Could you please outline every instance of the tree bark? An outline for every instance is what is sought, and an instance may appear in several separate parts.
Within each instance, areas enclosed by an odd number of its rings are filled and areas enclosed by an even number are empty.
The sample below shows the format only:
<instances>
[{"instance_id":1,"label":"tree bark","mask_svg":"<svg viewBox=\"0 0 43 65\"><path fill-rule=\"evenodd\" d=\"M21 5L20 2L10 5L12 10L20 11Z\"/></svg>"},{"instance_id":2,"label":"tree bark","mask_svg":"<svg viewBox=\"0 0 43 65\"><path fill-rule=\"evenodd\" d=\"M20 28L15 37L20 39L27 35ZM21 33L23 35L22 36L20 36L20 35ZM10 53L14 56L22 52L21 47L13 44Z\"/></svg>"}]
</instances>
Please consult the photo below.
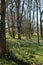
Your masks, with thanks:
<instances>
[{"instance_id":1,"label":"tree bark","mask_svg":"<svg viewBox=\"0 0 43 65\"><path fill-rule=\"evenodd\" d=\"M22 40L21 39L21 24L19 16L19 11L20 5L20 1L21 0L17 1L17 22L18 34L18 39Z\"/></svg>"},{"instance_id":2,"label":"tree bark","mask_svg":"<svg viewBox=\"0 0 43 65\"><path fill-rule=\"evenodd\" d=\"M39 29L38 18L38 1L36 0L36 4L37 12L37 30L38 42L38 46L39 44Z\"/></svg>"},{"instance_id":3,"label":"tree bark","mask_svg":"<svg viewBox=\"0 0 43 65\"><path fill-rule=\"evenodd\" d=\"M1 51L3 55L6 53L6 42L5 31L5 13L6 7L5 0L1 0L1 41L0 39L1 47L2 51Z\"/></svg>"}]
</instances>

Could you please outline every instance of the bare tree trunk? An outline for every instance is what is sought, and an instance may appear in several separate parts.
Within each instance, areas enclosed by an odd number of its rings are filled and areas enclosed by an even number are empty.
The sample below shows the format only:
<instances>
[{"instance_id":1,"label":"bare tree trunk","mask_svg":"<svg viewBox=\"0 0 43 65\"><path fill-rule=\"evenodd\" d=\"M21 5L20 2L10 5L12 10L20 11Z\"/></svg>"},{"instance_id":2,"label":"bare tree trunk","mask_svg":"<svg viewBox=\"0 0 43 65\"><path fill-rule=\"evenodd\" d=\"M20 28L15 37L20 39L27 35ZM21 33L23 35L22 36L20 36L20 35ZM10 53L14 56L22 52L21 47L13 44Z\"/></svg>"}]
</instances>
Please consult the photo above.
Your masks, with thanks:
<instances>
[{"instance_id":1,"label":"bare tree trunk","mask_svg":"<svg viewBox=\"0 0 43 65\"><path fill-rule=\"evenodd\" d=\"M29 39L31 39L31 10L29 13Z\"/></svg>"},{"instance_id":2,"label":"bare tree trunk","mask_svg":"<svg viewBox=\"0 0 43 65\"><path fill-rule=\"evenodd\" d=\"M37 30L38 42L38 46L39 44L39 29L38 18L38 1L36 0L36 4L37 12Z\"/></svg>"},{"instance_id":3,"label":"bare tree trunk","mask_svg":"<svg viewBox=\"0 0 43 65\"><path fill-rule=\"evenodd\" d=\"M18 39L21 39L21 27L20 29L21 24L19 18L19 9L18 7L17 16L17 22L18 34Z\"/></svg>"},{"instance_id":4,"label":"bare tree trunk","mask_svg":"<svg viewBox=\"0 0 43 65\"><path fill-rule=\"evenodd\" d=\"M12 37L15 38L14 26L13 16L12 12L12 8L11 11L11 17L12 29Z\"/></svg>"},{"instance_id":5,"label":"bare tree trunk","mask_svg":"<svg viewBox=\"0 0 43 65\"><path fill-rule=\"evenodd\" d=\"M41 16L40 18L40 29L41 37L42 39L42 25Z\"/></svg>"},{"instance_id":6,"label":"bare tree trunk","mask_svg":"<svg viewBox=\"0 0 43 65\"><path fill-rule=\"evenodd\" d=\"M18 39L22 40L21 39L21 24L19 16L19 11L20 5L20 1L21 0L17 1L17 22L18 34Z\"/></svg>"},{"instance_id":7,"label":"bare tree trunk","mask_svg":"<svg viewBox=\"0 0 43 65\"><path fill-rule=\"evenodd\" d=\"M40 21L40 27L41 39L43 36L42 30L43 32L42 28L43 30L42 26L42 22L41 18L42 18L43 11L41 12Z\"/></svg>"},{"instance_id":8,"label":"bare tree trunk","mask_svg":"<svg viewBox=\"0 0 43 65\"><path fill-rule=\"evenodd\" d=\"M32 7L31 3L32 5L32 0L28 0L28 4L29 10L29 37L31 40L31 12Z\"/></svg>"},{"instance_id":9,"label":"bare tree trunk","mask_svg":"<svg viewBox=\"0 0 43 65\"><path fill-rule=\"evenodd\" d=\"M42 26L41 15L42 17L41 10L41 1L39 0L39 4L40 8L39 6L40 18L40 33L42 39Z\"/></svg>"},{"instance_id":10,"label":"bare tree trunk","mask_svg":"<svg viewBox=\"0 0 43 65\"><path fill-rule=\"evenodd\" d=\"M1 51L3 55L5 54L6 50L6 42L5 31L5 11L6 9L5 5L6 7L5 0L1 0L1 47L2 51Z\"/></svg>"},{"instance_id":11,"label":"bare tree trunk","mask_svg":"<svg viewBox=\"0 0 43 65\"><path fill-rule=\"evenodd\" d=\"M0 19L0 55L1 55L1 19ZM1 10L0 10L0 16L1 16ZM1 6L1 5L0 5ZM1 8L0 8L1 9Z\"/></svg>"},{"instance_id":12,"label":"bare tree trunk","mask_svg":"<svg viewBox=\"0 0 43 65\"><path fill-rule=\"evenodd\" d=\"M9 22L10 22L9 19L9 15L7 10L7 19L8 31L10 36L12 37L12 34L11 34Z\"/></svg>"}]
</instances>

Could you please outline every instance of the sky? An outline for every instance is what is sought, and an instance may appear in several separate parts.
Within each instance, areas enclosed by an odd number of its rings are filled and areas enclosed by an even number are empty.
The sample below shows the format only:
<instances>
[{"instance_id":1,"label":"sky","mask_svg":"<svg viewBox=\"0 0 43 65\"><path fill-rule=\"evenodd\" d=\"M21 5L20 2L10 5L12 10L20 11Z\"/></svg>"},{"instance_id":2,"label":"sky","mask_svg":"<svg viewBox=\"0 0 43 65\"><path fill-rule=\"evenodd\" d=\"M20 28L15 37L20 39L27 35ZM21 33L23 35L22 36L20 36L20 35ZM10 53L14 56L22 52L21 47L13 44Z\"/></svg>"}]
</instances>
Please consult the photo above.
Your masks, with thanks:
<instances>
[{"instance_id":1,"label":"sky","mask_svg":"<svg viewBox=\"0 0 43 65\"><path fill-rule=\"evenodd\" d=\"M41 12L43 9L43 0L39 0L41 1ZM38 19L40 25L40 14L38 10ZM26 5L25 8L26 10ZM1 1L2 0L0 0L0 1ZM36 17L36 14L35 15ZM36 19L36 18L35 17L35 19Z\"/></svg>"},{"instance_id":2,"label":"sky","mask_svg":"<svg viewBox=\"0 0 43 65\"><path fill-rule=\"evenodd\" d=\"M38 9L38 21L40 25L40 13ZM41 1L41 11L43 11L43 0L39 0ZM35 22L36 20L36 12L35 14ZM42 19L43 19L43 18L42 17Z\"/></svg>"},{"instance_id":3,"label":"sky","mask_svg":"<svg viewBox=\"0 0 43 65\"><path fill-rule=\"evenodd\" d=\"M43 10L43 0L41 0L41 6L42 8L41 9Z\"/></svg>"},{"instance_id":4,"label":"sky","mask_svg":"<svg viewBox=\"0 0 43 65\"><path fill-rule=\"evenodd\" d=\"M40 13L38 9L38 21L40 25ZM43 11L43 0L39 0L41 1L41 11ZM37 19L36 18L36 11L35 14L35 23ZM26 5L25 8L26 10Z\"/></svg>"}]
</instances>

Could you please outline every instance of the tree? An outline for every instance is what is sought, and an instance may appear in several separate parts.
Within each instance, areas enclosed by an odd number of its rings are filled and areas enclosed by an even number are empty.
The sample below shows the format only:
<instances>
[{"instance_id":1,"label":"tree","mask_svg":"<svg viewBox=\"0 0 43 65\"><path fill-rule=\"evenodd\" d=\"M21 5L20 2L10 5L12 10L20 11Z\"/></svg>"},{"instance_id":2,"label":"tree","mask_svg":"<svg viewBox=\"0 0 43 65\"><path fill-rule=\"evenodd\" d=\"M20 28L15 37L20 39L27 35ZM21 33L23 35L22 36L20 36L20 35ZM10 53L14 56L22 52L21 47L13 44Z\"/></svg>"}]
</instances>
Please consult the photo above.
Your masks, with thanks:
<instances>
[{"instance_id":1,"label":"tree","mask_svg":"<svg viewBox=\"0 0 43 65\"><path fill-rule=\"evenodd\" d=\"M43 19L42 21L43 10L40 15L41 15L40 18L40 26L41 38L43 37L43 33L42 30L43 32L42 27Z\"/></svg>"},{"instance_id":2,"label":"tree","mask_svg":"<svg viewBox=\"0 0 43 65\"><path fill-rule=\"evenodd\" d=\"M15 0L17 13L17 23L18 35L18 39L22 40L21 39L21 25L22 19L23 15L22 17L23 13L25 0L23 0L22 9L22 11L20 15L20 10L21 0L16 0L18 1Z\"/></svg>"},{"instance_id":3,"label":"tree","mask_svg":"<svg viewBox=\"0 0 43 65\"><path fill-rule=\"evenodd\" d=\"M39 6L40 18L40 29L41 39L42 37L42 24L41 19L42 15L41 10L41 1L39 0Z\"/></svg>"},{"instance_id":4,"label":"tree","mask_svg":"<svg viewBox=\"0 0 43 65\"><path fill-rule=\"evenodd\" d=\"M37 11L36 9L37 15L37 31L38 41L38 45L39 43L39 29L38 18L38 0L36 0L36 5Z\"/></svg>"},{"instance_id":5,"label":"tree","mask_svg":"<svg viewBox=\"0 0 43 65\"><path fill-rule=\"evenodd\" d=\"M32 0L30 0L28 1L29 13L29 37L31 40L31 16L32 4Z\"/></svg>"},{"instance_id":6,"label":"tree","mask_svg":"<svg viewBox=\"0 0 43 65\"><path fill-rule=\"evenodd\" d=\"M0 45L1 49L1 50L0 54L4 55L6 51L6 43L5 30L5 13L6 7L5 0L1 0L1 32L0 43L1 47Z\"/></svg>"},{"instance_id":7,"label":"tree","mask_svg":"<svg viewBox=\"0 0 43 65\"><path fill-rule=\"evenodd\" d=\"M11 18L12 28L12 37L15 38L15 35L14 32L15 34L14 30L14 26L13 15L12 9L14 8L12 1L11 0L11 4L12 6L10 10L11 14Z\"/></svg>"}]
</instances>

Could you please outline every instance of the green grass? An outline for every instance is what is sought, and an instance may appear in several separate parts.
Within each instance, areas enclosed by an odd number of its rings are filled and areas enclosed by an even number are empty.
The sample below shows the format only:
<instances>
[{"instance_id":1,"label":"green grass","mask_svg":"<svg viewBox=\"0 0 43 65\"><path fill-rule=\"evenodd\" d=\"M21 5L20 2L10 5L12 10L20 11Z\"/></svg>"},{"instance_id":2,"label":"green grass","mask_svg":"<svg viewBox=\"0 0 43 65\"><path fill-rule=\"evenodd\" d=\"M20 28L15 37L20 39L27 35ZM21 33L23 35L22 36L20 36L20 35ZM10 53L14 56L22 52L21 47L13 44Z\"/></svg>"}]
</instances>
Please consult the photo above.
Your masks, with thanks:
<instances>
[{"instance_id":1,"label":"green grass","mask_svg":"<svg viewBox=\"0 0 43 65\"><path fill-rule=\"evenodd\" d=\"M2 58L0 58L0 65L17 65L15 62L11 61L4 57Z\"/></svg>"},{"instance_id":2,"label":"green grass","mask_svg":"<svg viewBox=\"0 0 43 65\"><path fill-rule=\"evenodd\" d=\"M34 63L38 62L43 64L43 46L39 46L35 43L31 42L31 40L26 40L22 39L22 40L15 39L9 38L11 39L7 39L7 43L11 52L12 52L13 56L15 56L20 60L22 60L26 62L30 62ZM32 58L31 58L28 56L31 55L36 56Z\"/></svg>"},{"instance_id":3,"label":"green grass","mask_svg":"<svg viewBox=\"0 0 43 65\"><path fill-rule=\"evenodd\" d=\"M7 32L7 36L6 37L8 38L6 40L7 41L7 45L6 45L10 52L13 56L16 57L17 59L24 61L24 62L30 62L30 63L41 63L43 65L43 46L38 46L35 40L35 36L33 36L32 40L28 39L26 37L22 37L22 40L18 40L17 38L16 39L14 39L9 36ZM14 65L18 65L14 62L9 60L5 58L0 59L0 65L13 65L14 64ZM30 57L33 56L33 57ZM33 40L34 39L34 41ZM34 41L35 41L35 42Z\"/></svg>"}]
</instances>

